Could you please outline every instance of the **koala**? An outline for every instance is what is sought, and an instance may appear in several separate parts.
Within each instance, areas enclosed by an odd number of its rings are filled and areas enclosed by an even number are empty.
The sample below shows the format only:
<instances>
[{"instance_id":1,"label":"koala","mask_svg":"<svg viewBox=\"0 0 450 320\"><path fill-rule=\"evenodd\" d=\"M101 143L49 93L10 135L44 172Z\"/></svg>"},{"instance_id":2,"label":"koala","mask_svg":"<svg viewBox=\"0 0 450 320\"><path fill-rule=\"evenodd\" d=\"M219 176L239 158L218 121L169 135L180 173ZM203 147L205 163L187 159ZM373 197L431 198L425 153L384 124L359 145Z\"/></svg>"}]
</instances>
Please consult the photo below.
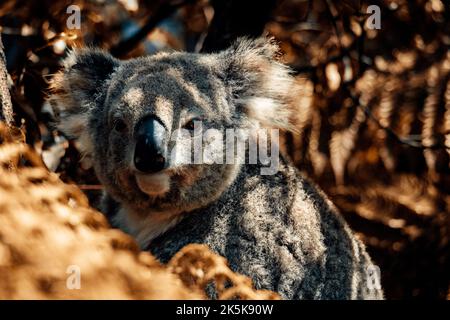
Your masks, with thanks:
<instances>
[{"instance_id":1,"label":"koala","mask_svg":"<svg viewBox=\"0 0 450 320\"><path fill-rule=\"evenodd\" d=\"M64 68L54 77L50 99L58 118L58 127L68 137L76 140L85 159L89 160L105 190L100 208L113 224L133 236L144 250L148 250L162 262L166 262L185 245L192 243L206 244L215 252L226 257L233 271L249 276L257 289L266 289L278 292L283 299L383 299L383 290L374 285L374 266L362 243L358 240L325 194L298 172L290 162L280 154L273 160L277 168L268 174L262 174L262 169L267 169L267 161L248 161L248 156L237 156L236 161L220 161L227 144L207 137L195 147L197 138L206 132L214 132L217 139L234 130L240 132L230 140L244 140L244 151L248 153L255 143L262 150L261 130L267 128L293 130L292 120L295 112L291 106L296 94L295 80L290 69L278 61L278 48L273 40L240 38L228 50L207 54L168 52L121 61L98 49L79 49L72 51L64 61ZM213 162L192 161L199 148L216 156ZM276 136L265 139L271 151L276 151ZM234 149L229 154L236 156L238 152Z\"/></svg>"}]
</instances>

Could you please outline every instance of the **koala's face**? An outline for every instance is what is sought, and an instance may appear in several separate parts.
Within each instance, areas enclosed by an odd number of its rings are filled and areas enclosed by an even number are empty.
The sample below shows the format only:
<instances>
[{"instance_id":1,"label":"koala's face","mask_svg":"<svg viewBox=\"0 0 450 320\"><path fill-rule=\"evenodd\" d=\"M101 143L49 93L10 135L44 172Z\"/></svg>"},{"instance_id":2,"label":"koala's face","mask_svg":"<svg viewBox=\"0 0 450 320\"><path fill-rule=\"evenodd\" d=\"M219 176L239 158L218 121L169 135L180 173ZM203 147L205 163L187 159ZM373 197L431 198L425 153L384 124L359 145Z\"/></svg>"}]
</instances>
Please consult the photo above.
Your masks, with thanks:
<instances>
[{"instance_id":1,"label":"koala's face","mask_svg":"<svg viewBox=\"0 0 450 320\"><path fill-rule=\"evenodd\" d=\"M166 53L121 62L102 52L91 50L74 53L66 61L64 71L58 75L54 83L55 92L52 98L60 114L60 127L62 131L78 140L86 156L91 158L97 175L109 193L126 207L142 214L154 212L187 212L206 205L217 198L233 180L238 172L240 165L231 163L203 163L202 152L207 148L210 154L224 154L225 139L210 138L207 133L212 132L225 135L226 129L244 129L261 124L288 127L288 114L284 101L289 94L292 80L286 68L272 59L276 49L272 44L263 40L255 41L241 40L232 48L221 53L208 55L181 53Z\"/></svg>"},{"instance_id":2,"label":"koala's face","mask_svg":"<svg viewBox=\"0 0 450 320\"><path fill-rule=\"evenodd\" d=\"M189 210L210 198L221 189L234 167L230 165L204 165L200 163L194 164L194 139L207 130L214 129L221 132L244 120L232 117L232 107L226 98L228 93L220 80L202 60L204 56L173 54L133 60L121 64L110 79L103 107L99 119L94 119L90 126L94 144L93 160L97 174L110 193L123 202L136 209L143 210L172 211L178 208Z\"/></svg>"}]
</instances>

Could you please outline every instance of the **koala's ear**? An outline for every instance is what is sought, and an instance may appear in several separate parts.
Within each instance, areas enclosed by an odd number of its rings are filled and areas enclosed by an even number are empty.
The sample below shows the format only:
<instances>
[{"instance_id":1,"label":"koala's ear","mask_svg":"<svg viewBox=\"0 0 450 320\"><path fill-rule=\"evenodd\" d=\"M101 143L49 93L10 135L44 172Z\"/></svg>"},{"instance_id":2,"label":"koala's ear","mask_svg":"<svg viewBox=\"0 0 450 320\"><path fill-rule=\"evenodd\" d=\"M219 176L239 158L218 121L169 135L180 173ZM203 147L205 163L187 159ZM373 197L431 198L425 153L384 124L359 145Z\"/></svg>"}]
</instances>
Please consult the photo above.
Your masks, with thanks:
<instances>
[{"instance_id":1,"label":"koala's ear","mask_svg":"<svg viewBox=\"0 0 450 320\"><path fill-rule=\"evenodd\" d=\"M92 150L92 143L87 128L92 112L102 105L106 94L106 85L111 76L121 62L109 54L97 49L74 49L63 62L63 70L56 74L51 83L51 94L49 101L53 108L58 122L58 128L69 137L77 140L79 146L82 152L86 154L90 154Z\"/></svg>"},{"instance_id":2,"label":"koala's ear","mask_svg":"<svg viewBox=\"0 0 450 320\"><path fill-rule=\"evenodd\" d=\"M285 65L277 61L279 54L279 48L276 44L273 39L260 38L253 40L245 38L240 38L228 49L220 54L222 75L227 87L231 88L233 103L238 107L243 107L249 117L258 121L262 124L283 129L294 130L292 123L291 99L295 96L295 80L290 69Z\"/></svg>"}]
</instances>

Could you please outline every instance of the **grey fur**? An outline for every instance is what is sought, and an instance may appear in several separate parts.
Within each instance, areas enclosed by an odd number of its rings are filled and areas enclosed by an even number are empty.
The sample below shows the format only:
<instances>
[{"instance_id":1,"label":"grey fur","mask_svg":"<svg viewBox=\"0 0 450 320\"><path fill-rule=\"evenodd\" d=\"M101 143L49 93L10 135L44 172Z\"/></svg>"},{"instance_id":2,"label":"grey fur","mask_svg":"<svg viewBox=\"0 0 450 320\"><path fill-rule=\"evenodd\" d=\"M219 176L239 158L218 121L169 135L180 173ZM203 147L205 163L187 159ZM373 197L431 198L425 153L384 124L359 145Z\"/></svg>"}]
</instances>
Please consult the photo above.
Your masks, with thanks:
<instances>
[{"instance_id":1,"label":"grey fur","mask_svg":"<svg viewBox=\"0 0 450 320\"><path fill-rule=\"evenodd\" d=\"M275 290L287 299L383 299L382 290L369 290L367 270L372 264L361 242L356 239L337 211L323 193L306 180L285 160L281 159L278 174L265 176L260 174L260 165L222 164L181 165L171 156L168 170L160 174L145 176L137 173L133 167L134 129L139 120L149 114L156 115L164 124L171 135L193 117L202 117L204 127L222 130L228 128L251 128L266 126L291 129L292 112L289 108L290 99L295 98L295 83L288 68L274 60L278 48L271 41L239 39L231 49L215 54L164 53L123 62L97 50L85 50L74 52L66 61L64 70L55 79L51 101L60 115L60 129L78 141L86 157L91 158L98 177L107 190L101 208L121 228L136 237L141 246L148 249L163 261L166 261L187 243L203 243L227 258L233 270L251 276L257 288ZM185 152L192 142L189 138L176 139L171 143ZM119 119L125 122L126 130L118 132L113 128Z\"/></svg>"}]
</instances>

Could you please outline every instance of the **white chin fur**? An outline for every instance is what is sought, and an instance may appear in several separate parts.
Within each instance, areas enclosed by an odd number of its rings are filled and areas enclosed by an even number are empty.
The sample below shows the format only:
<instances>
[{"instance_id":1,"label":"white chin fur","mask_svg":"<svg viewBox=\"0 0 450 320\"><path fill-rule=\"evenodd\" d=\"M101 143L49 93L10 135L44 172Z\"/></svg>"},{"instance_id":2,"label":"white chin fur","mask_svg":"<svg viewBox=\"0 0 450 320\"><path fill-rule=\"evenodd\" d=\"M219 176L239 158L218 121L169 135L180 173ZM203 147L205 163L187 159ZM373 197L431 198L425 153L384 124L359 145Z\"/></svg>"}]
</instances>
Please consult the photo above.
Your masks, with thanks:
<instances>
[{"instance_id":1,"label":"white chin fur","mask_svg":"<svg viewBox=\"0 0 450 320\"><path fill-rule=\"evenodd\" d=\"M156 173L158 174L146 175L136 175L136 180L139 187L141 191L151 196L158 196L162 195L167 192L170 188L170 176L164 173Z\"/></svg>"}]
</instances>

